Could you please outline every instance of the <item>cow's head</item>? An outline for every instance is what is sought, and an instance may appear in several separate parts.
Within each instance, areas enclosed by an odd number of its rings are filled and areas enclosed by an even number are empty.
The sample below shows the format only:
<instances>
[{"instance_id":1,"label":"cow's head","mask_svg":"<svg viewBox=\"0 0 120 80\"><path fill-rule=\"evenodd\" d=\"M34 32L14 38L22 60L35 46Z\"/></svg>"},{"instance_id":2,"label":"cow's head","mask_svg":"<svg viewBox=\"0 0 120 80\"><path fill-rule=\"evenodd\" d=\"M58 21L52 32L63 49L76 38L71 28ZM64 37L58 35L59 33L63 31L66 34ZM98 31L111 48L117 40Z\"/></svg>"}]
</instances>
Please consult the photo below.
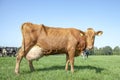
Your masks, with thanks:
<instances>
[{"instance_id":1,"label":"cow's head","mask_svg":"<svg viewBox=\"0 0 120 80\"><path fill-rule=\"evenodd\" d=\"M99 36L103 34L103 33L104 32L100 31L95 32L92 28L88 28L86 32L85 33L87 46L85 47L89 50L92 49L94 46L94 42L96 34L98 36Z\"/></svg>"}]
</instances>

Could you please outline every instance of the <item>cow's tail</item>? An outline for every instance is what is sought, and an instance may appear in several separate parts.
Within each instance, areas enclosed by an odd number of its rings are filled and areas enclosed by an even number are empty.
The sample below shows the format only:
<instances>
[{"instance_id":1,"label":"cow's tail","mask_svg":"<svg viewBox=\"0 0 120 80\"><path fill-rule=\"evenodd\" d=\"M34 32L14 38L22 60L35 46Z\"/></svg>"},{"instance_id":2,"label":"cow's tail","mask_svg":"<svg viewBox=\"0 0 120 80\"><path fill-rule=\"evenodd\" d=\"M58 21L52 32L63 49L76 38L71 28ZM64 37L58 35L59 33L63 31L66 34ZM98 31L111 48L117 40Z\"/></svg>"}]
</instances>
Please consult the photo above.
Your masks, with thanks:
<instances>
[{"instance_id":1,"label":"cow's tail","mask_svg":"<svg viewBox=\"0 0 120 80\"><path fill-rule=\"evenodd\" d=\"M22 43L22 47L21 47L23 52L24 52L25 55L25 33L24 29L25 23L24 23L21 28L22 36L23 38Z\"/></svg>"}]
</instances>

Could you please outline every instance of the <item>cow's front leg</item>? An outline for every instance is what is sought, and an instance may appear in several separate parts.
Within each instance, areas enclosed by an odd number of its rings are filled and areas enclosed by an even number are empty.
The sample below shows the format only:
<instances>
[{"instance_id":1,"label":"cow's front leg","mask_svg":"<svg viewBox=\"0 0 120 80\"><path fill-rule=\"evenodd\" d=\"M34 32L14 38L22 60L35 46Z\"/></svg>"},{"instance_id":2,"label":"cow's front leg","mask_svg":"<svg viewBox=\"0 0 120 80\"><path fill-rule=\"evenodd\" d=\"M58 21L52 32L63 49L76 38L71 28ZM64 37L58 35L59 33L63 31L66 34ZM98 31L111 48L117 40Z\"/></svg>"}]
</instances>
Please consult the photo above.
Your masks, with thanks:
<instances>
[{"instance_id":1,"label":"cow's front leg","mask_svg":"<svg viewBox=\"0 0 120 80\"><path fill-rule=\"evenodd\" d=\"M28 60L29 65L31 73L33 70L34 72L34 68L32 62L33 61Z\"/></svg>"},{"instance_id":2,"label":"cow's front leg","mask_svg":"<svg viewBox=\"0 0 120 80\"><path fill-rule=\"evenodd\" d=\"M71 67L71 72L74 72L74 51L76 50L72 49L73 50L69 51L69 59Z\"/></svg>"},{"instance_id":3,"label":"cow's front leg","mask_svg":"<svg viewBox=\"0 0 120 80\"><path fill-rule=\"evenodd\" d=\"M66 63L65 70L67 71L68 70L68 66L70 61L69 62L69 57L67 53L66 55Z\"/></svg>"},{"instance_id":4,"label":"cow's front leg","mask_svg":"<svg viewBox=\"0 0 120 80\"><path fill-rule=\"evenodd\" d=\"M70 59L71 68L71 72L74 72L74 57L71 56Z\"/></svg>"}]
</instances>

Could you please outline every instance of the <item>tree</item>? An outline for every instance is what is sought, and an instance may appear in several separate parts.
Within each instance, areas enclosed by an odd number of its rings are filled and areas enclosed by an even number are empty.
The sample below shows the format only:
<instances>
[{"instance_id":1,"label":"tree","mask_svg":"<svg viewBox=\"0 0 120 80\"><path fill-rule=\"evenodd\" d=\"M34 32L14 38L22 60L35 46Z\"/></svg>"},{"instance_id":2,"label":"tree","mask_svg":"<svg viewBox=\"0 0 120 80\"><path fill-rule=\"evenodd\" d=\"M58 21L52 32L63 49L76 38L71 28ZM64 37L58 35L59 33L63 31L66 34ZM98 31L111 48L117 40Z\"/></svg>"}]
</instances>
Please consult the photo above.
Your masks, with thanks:
<instances>
[{"instance_id":1,"label":"tree","mask_svg":"<svg viewBox=\"0 0 120 80\"><path fill-rule=\"evenodd\" d=\"M113 54L116 55L120 55L120 47L118 46L116 46L113 50Z\"/></svg>"},{"instance_id":2,"label":"tree","mask_svg":"<svg viewBox=\"0 0 120 80\"><path fill-rule=\"evenodd\" d=\"M113 54L112 49L110 46L107 46L103 48L103 51L105 55L112 55Z\"/></svg>"},{"instance_id":3,"label":"tree","mask_svg":"<svg viewBox=\"0 0 120 80\"><path fill-rule=\"evenodd\" d=\"M99 49L96 47L94 47L94 55L99 55Z\"/></svg>"}]
</instances>

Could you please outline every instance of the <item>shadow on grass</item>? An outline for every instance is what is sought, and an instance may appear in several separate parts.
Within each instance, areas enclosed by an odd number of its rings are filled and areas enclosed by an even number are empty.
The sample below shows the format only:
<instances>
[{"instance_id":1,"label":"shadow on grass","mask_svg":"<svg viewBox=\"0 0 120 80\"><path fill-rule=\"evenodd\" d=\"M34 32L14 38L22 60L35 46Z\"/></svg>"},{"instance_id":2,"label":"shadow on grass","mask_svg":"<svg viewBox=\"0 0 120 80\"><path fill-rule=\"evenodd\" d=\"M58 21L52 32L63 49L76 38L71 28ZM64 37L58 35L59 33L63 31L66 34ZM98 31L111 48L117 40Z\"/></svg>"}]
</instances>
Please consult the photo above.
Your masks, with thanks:
<instances>
[{"instance_id":1,"label":"shadow on grass","mask_svg":"<svg viewBox=\"0 0 120 80\"><path fill-rule=\"evenodd\" d=\"M100 72L104 70L104 68L95 67L95 66L88 65L86 66L74 66L74 69L76 73L77 71L86 69L91 70L95 70L97 74L98 73L102 73ZM65 66L52 66L50 67L37 69L34 71L44 71L57 70L65 70ZM70 70L70 69L69 68L69 70Z\"/></svg>"}]
</instances>

